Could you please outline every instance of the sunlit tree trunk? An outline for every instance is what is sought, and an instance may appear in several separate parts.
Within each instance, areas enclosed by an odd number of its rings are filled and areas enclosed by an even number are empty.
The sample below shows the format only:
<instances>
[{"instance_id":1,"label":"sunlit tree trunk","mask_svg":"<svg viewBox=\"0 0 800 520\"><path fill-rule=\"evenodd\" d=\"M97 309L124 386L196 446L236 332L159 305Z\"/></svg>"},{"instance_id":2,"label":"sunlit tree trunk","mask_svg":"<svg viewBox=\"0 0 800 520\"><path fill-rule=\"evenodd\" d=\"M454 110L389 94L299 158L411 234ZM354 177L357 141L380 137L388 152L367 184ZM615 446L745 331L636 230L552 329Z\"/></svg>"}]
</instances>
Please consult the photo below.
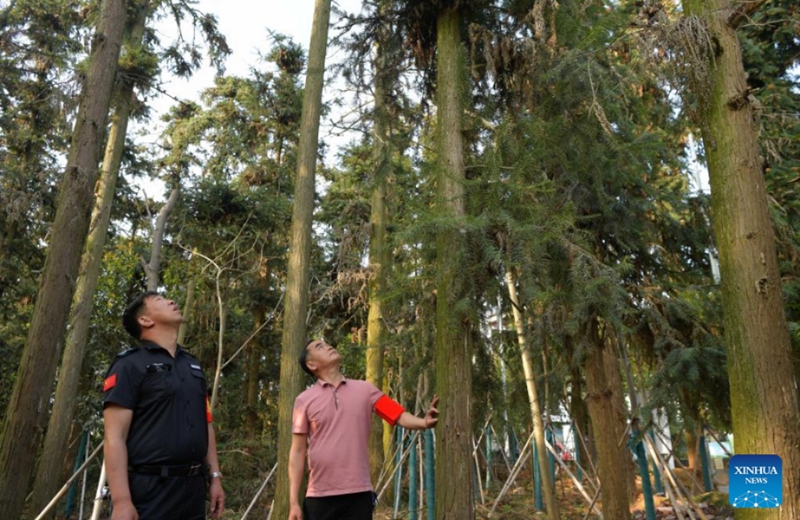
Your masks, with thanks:
<instances>
[{"instance_id":1,"label":"sunlit tree trunk","mask_svg":"<svg viewBox=\"0 0 800 520\"><path fill-rule=\"evenodd\" d=\"M709 30L714 56L701 66L709 69L708 81L696 81L704 144L710 177L712 224L719 253L733 425L737 453L776 454L783 460L783 502L781 508L767 510L737 509L737 519L771 518L795 519L800 516L800 419L789 335L785 315L772 224L768 211L767 197L754 120L754 113L742 61L742 53L735 26L751 9L764 2L741 2L729 0L683 0L686 15L701 17Z\"/></svg>"},{"instance_id":2,"label":"sunlit tree trunk","mask_svg":"<svg viewBox=\"0 0 800 520\"><path fill-rule=\"evenodd\" d=\"M684 439L686 446L688 466L696 476L701 473L700 472L701 467L698 454L698 436L696 427L693 425L687 425L684 431Z\"/></svg>"},{"instance_id":3,"label":"sunlit tree trunk","mask_svg":"<svg viewBox=\"0 0 800 520\"><path fill-rule=\"evenodd\" d=\"M89 228L95 183L98 175L98 166L125 21L125 0L108 0L102 3L97 32L94 38L89 65L81 97L65 173L60 185L57 208L30 329L5 416L0 443L0 510L6 518L20 518L37 451L45 425L49 404L82 252Z\"/></svg>"},{"instance_id":4,"label":"sunlit tree trunk","mask_svg":"<svg viewBox=\"0 0 800 520\"><path fill-rule=\"evenodd\" d=\"M306 338L306 318L310 277L311 236L315 183L315 175L325 62L331 4L331 0L316 0L303 102L298 151L298 164L295 185L289 254L282 342L280 378L278 442L278 475L272 519L288 518L289 506L288 456L291 444L292 412L295 399L302 389L303 374L297 360Z\"/></svg>"},{"instance_id":5,"label":"sunlit tree trunk","mask_svg":"<svg viewBox=\"0 0 800 520\"><path fill-rule=\"evenodd\" d=\"M384 354L386 335L384 298L385 300L387 274L391 257L388 247L386 233L388 213L386 180L391 162L390 131L387 110L387 97L391 91L391 78L386 76L389 72L386 66L389 32L385 26L378 31L378 42L375 49L374 110L373 165L373 190L371 200L371 231L369 251L369 263L372 274L369 289L369 305L367 329L366 379L380 389L383 383ZM370 434L370 463L372 482L376 483L384 462L383 430L385 424L377 415L373 415L373 422Z\"/></svg>"},{"instance_id":6,"label":"sunlit tree trunk","mask_svg":"<svg viewBox=\"0 0 800 520\"><path fill-rule=\"evenodd\" d=\"M462 102L465 68L460 36L461 16L457 8L448 8L439 13L437 22L437 113L439 162L437 182L437 210L441 216L456 223L439 231L437 239L437 321L435 348L437 393L440 398L440 418L436 433L436 460L435 517L439 520L469 520L474 518L472 473L471 380L471 339L469 319L463 300L467 298L468 288L463 265L466 247L465 232L458 223L464 216L464 166L462 128Z\"/></svg>"},{"instance_id":7,"label":"sunlit tree trunk","mask_svg":"<svg viewBox=\"0 0 800 520\"><path fill-rule=\"evenodd\" d=\"M511 271L507 270L506 279L509 296L512 308L517 337L521 352L523 370L529 399L534 437L537 449L539 468L548 468L550 463L545 441L545 435L536 382L536 376L525 334L523 318L517 294L515 278ZM541 477L542 491L544 495L547 516L554 520L560 519L559 506L556 496L551 471L544 470L540 472Z\"/></svg>"}]
</instances>

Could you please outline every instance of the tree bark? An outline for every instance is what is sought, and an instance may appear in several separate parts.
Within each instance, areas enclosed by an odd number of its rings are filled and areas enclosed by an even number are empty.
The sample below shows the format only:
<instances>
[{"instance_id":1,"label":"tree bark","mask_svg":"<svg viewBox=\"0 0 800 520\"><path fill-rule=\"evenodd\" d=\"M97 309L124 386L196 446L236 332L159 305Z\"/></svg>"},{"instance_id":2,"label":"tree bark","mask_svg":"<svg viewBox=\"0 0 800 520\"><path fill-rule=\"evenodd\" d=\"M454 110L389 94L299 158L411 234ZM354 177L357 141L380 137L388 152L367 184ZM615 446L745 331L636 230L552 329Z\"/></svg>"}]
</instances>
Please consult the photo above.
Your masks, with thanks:
<instances>
[{"instance_id":1,"label":"tree bark","mask_svg":"<svg viewBox=\"0 0 800 520\"><path fill-rule=\"evenodd\" d=\"M560 519L559 505L556 498L554 482L549 467L549 459L545 441L545 434L540 407L533 362L527 344L523 319L517 294L516 285L513 273L509 270L511 266L507 266L506 280L513 312L514 321L522 357L522 363L529 400L535 441L539 465L543 469L539 473L541 477L542 491L544 495L547 517L554 520Z\"/></svg>"},{"instance_id":2,"label":"tree bark","mask_svg":"<svg viewBox=\"0 0 800 520\"><path fill-rule=\"evenodd\" d=\"M698 450L698 445L699 437L697 433L695 425L690 425L684 428L684 439L686 447L688 463L688 467L694 475L699 475L701 467L699 463Z\"/></svg>"},{"instance_id":3,"label":"tree bark","mask_svg":"<svg viewBox=\"0 0 800 520\"><path fill-rule=\"evenodd\" d=\"M89 67L84 85L64 176L61 182L56 213L31 325L7 410L0 440L0 510L6 518L20 518L49 406L51 393L81 257L89 226L94 188L125 21L125 0L108 0L102 4L97 33L94 38Z\"/></svg>"},{"instance_id":4,"label":"tree bark","mask_svg":"<svg viewBox=\"0 0 800 520\"><path fill-rule=\"evenodd\" d=\"M613 387L608 380L604 358L606 345L599 336L597 318L592 318L587 327L588 350L584 363L584 368L587 386L587 400L597 456L597 469L601 485L601 494L604 518L622 520L631 518L628 500L629 496L627 478L620 478L625 474L628 462L626 438L620 445L618 418L615 413L614 402L615 397Z\"/></svg>"},{"instance_id":5,"label":"tree bark","mask_svg":"<svg viewBox=\"0 0 800 520\"><path fill-rule=\"evenodd\" d=\"M188 324L191 319L191 309L194 303L197 281L193 278L188 283L185 303L182 309L183 319L179 329L177 341L179 345L184 345L185 338L188 330Z\"/></svg>"},{"instance_id":6,"label":"tree bark","mask_svg":"<svg viewBox=\"0 0 800 520\"><path fill-rule=\"evenodd\" d=\"M471 345L470 322L463 300L468 297L468 288L463 271L466 246L465 231L454 226L445 226L437 235L437 280L435 357L437 394L440 398L440 417L436 434L436 460L435 517L439 520L474 520L474 500L472 476L471 375ZM459 222L464 216L464 183L465 176L462 133L462 81L464 69L460 35L461 15L457 9L445 9L439 15L437 21L437 92L439 168L438 166L436 208L441 217Z\"/></svg>"},{"instance_id":7,"label":"tree bark","mask_svg":"<svg viewBox=\"0 0 800 520\"><path fill-rule=\"evenodd\" d=\"M388 211L386 203L386 180L391 162L390 131L388 120L386 96L390 93L391 78L387 78L388 71L386 65L386 48L389 44L387 30L382 27L378 32L378 42L376 46L374 96L374 120L373 157L374 168L373 181L373 191L371 199L371 233L369 251L369 263L372 274L369 289L369 305L367 325L366 379L378 388L382 388L386 328L384 324L385 307L384 303L387 274L391 260L386 237ZM373 415L369 444L371 480L376 483L384 463L383 422L377 415ZM381 6L385 9L385 1Z\"/></svg>"},{"instance_id":8,"label":"tree bark","mask_svg":"<svg viewBox=\"0 0 800 520\"><path fill-rule=\"evenodd\" d=\"M627 484L627 489L630 506L634 503L637 497L636 485L635 485L638 467L630 455L630 451L627 447L628 432L627 434L628 415L621 373L619 367L620 361L616 351L607 337L606 346L603 350L603 360L606 372L607 381L612 391L612 405L615 419L614 423L617 429L615 434L617 442L624 437L623 451L626 463L623 468L624 480Z\"/></svg>"},{"instance_id":9,"label":"tree bark","mask_svg":"<svg viewBox=\"0 0 800 520\"><path fill-rule=\"evenodd\" d=\"M792 519L800 518L800 417L791 354L791 346L784 309L772 224L770 218L754 120L754 112L746 81L739 40L728 20L739 3L731 0L684 0L683 5L687 15L695 15L705 21L714 45L714 56L704 65L710 69L708 84L699 86L708 93L697 92L702 122L703 138L710 176L712 221L720 261L725 333L727 347L733 424L737 453L776 454L784 461L783 502L781 508L767 510L737 509L737 519L769 518Z\"/></svg>"},{"instance_id":10,"label":"tree bark","mask_svg":"<svg viewBox=\"0 0 800 520\"><path fill-rule=\"evenodd\" d=\"M96 289L109 225L111 212L133 98L133 84L127 81L119 89L118 96L119 102L113 115L100 176L95 192L96 198L90 229L82 258L80 272L73 297L64 353L58 376L55 398L36 475L31 503L31 512L36 514L45 507L63 483L63 455L66 451L81 373ZM150 5L146 2L139 5L139 15L125 43L133 50L140 48L147 18L150 12Z\"/></svg>"},{"instance_id":11,"label":"tree bark","mask_svg":"<svg viewBox=\"0 0 800 520\"><path fill-rule=\"evenodd\" d=\"M591 467L590 459L592 455L588 450L590 439L588 436L589 428L588 412L582 389L583 387L582 378L579 365L576 364L574 356L573 339L570 335L566 335L564 340L565 352L570 368L571 375L570 404L570 414L575 425L576 425L583 442L582 443L580 438L575 438L575 449L578 454L578 458L582 467L586 469Z\"/></svg>"},{"instance_id":12,"label":"tree bark","mask_svg":"<svg viewBox=\"0 0 800 520\"><path fill-rule=\"evenodd\" d=\"M298 164L295 182L294 201L291 230L291 243L289 251L282 344L280 378L278 444L278 467L282 469L277 480L274 507L271 518L280 519L288 518L289 508L288 456L292 438L292 412L295 399L302 389L303 374L297 360L306 338L306 318L310 277L310 259L316 164L325 62L331 5L331 0L316 0L309 52L298 149Z\"/></svg>"},{"instance_id":13,"label":"tree bark","mask_svg":"<svg viewBox=\"0 0 800 520\"><path fill-rule=\"evenodd\" d=\"M259 386L260 361L261 353L259 348L258 339L254 338L248 348L246 407L246 417L245 428L247 437L250 439L256 438L259 422L257 410L260 385ZM253 326L255 332L263 325L263 310L257 310L253 312L254 323Z\"/></svg>"},{"instance_id":14,"label":"tree bark","mask_svg":"<svg viewBox=\"0 0 800 520\"><path fill-rule=\"evenodd\" d=\"M147 291L157 291L158 287L161 258L161 252L163 244L163 237L167 219L169 215L174 208L180 195L180 187L178 186L172 190L168 199L159 212L153 232L153 243L149 262L143 264L147 281Z\"/></svg>"}]
</instances>

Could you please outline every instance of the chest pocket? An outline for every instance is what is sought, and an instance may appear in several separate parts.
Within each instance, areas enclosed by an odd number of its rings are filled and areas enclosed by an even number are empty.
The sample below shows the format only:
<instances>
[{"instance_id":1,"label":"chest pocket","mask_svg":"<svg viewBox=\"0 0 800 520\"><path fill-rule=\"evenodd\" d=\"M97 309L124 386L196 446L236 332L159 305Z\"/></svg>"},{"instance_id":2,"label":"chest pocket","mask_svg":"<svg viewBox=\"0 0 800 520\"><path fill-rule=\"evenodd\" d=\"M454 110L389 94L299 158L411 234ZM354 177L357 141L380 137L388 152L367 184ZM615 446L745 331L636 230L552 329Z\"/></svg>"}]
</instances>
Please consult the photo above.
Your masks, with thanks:
<instances>
[{"instance_id":1,"label":"chest pocket","mask_svg":"<svg viewBox=\"0 0 800 520\"><path fill-rule=\"evenodd\" d=\"M170 399L175 395L174 377L171 371L160 371L158 372L148 372L142 384L141 391L142 399L149 401L157 401Z\"/></svg>"},{"instance_id":2,"label":"chest pocket","mask_svg":"<svg viewBox=\"0 0 800 520\"><path fill-rule=\"evenodd\" d=\"M192 388L204 396L208 394L207 385L207 381L205 376L202 371L198 369L190 368L190 373L193 377L191 378Z\"/></svg>"}]
</instances>

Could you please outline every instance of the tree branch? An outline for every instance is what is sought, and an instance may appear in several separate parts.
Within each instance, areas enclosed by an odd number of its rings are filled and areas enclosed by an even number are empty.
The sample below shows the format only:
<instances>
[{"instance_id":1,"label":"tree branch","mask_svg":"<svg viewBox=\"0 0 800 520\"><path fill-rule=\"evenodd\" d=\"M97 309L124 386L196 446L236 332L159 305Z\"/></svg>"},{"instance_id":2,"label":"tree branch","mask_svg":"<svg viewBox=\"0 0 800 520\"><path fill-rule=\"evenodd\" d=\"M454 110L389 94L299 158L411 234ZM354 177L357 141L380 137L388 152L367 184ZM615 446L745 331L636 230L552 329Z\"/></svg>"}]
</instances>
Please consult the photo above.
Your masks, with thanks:
<instances>
[{"instance_id":1,"label":"tree branch","mask_svg":"<svg viewBox=\"0 0 800 520\"><path fill-rule=\"evenodd\" d=\"M738 28L744 19L748 18L761 6L768 0L743 0L741 3L728 18L728 24L734 29Z\"/></svg>"},{"instance_id":2,"label":"tree branch","mask_svg":"<svg viewBox=\"0 0 800 520\"><path fill-rule=\"evenodd\" d=\"M157 290L158 282L158 275L161 259L161 250L163 242L163 235L167 218L177 202L180 192L179 187L175 187L165 205L161 209L159 213L153 235L153 244L150 261L146 269L148 291L153 291Z\"/></svg>"}]
</instances>

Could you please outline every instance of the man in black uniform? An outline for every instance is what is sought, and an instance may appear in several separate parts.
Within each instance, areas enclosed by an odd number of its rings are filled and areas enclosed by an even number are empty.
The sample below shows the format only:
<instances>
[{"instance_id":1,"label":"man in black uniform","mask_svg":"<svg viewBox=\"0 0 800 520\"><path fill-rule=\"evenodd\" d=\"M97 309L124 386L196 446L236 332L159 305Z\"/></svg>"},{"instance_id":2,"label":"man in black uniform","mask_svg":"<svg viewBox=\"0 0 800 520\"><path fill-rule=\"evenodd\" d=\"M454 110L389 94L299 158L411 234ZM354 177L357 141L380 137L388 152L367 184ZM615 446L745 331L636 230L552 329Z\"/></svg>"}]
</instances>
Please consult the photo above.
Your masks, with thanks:
<instances>
[{"instance_id":1,"label":"man in black uniform","mask_svg":"<svg viewBox=\"0 0 800 520\"><path fill-rule=\"evenodd\" d=\"M135 299L123 314L123 325L130 334L141 341L141 346L121 353L110 368L104 383L105 463L113 506L112 520L205 520L206 466L210 477L209 495L211 516L218 519L225 505L215 439L207 395L207 383L198 360L177 344L178 331L183 318L175 302L149 291Z\"/></svg>"}]
</instances>

